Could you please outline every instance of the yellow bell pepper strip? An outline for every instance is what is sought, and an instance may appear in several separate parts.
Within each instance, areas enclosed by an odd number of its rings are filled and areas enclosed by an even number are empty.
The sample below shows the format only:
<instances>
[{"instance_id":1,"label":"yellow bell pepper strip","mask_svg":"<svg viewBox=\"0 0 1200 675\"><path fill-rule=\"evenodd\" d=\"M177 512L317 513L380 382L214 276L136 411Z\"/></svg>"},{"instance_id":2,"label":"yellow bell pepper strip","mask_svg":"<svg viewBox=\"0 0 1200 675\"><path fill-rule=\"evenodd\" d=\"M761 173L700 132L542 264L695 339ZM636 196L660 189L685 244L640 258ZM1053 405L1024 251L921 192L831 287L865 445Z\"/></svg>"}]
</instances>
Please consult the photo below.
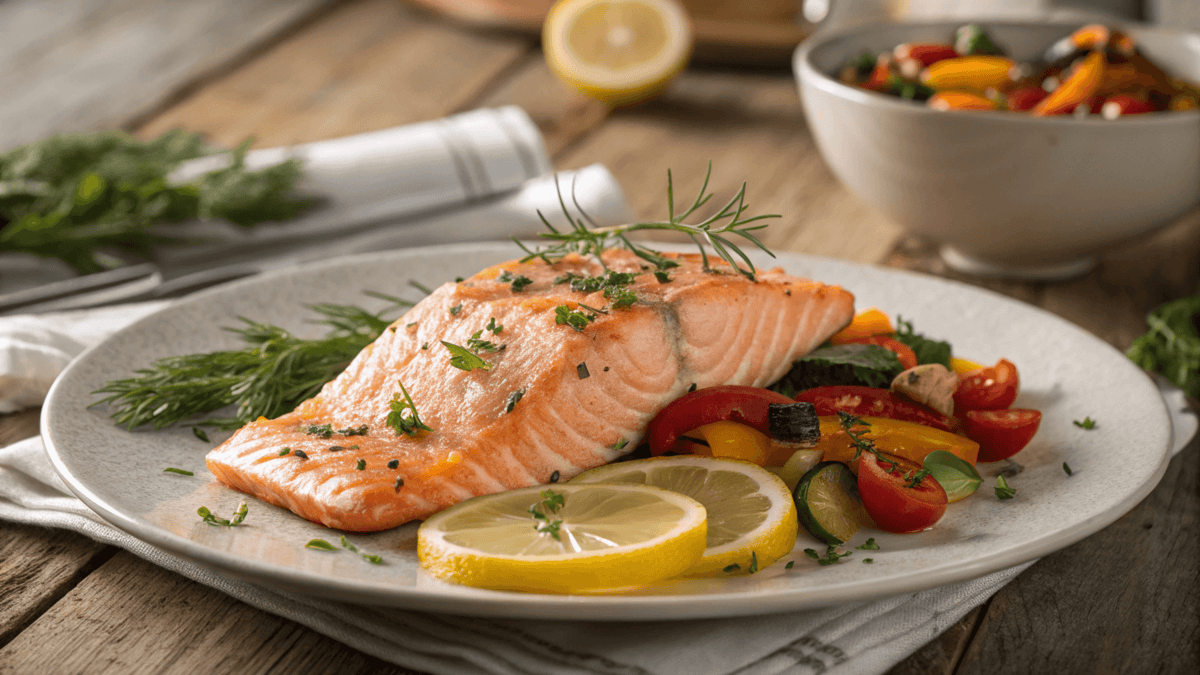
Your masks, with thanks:
<instances>
[{"instance_id":1,"label":"yellow bell pepper strip","mask_svg":"<svg viewBox=\"0 0 1200 675\"><path fill-rule=\"evenodd\" d=\"M852 319L851 323L830 338L830 342L835 345L845 344L857 339L879 335L891 335L895 330L889 317L881 311L875 308L870 308L859 313Z\"/></svg>"},{"instance_id":2,"label":"yellow bell pepper strip","mask_svg":"<svg viewBox=\"0 0 1200 675\"><path fill-rule=\"evenodd\" d=\"M1017 65L1012 60L997 56L964 56L935 62L922 71L919 78L921 83L938 90L969 90L983 92L990 88L1002 90L1014 85L1009 72Z\"/></svg>"},{"instance_id":3,"label":"yellow bell pepper strip","mask_svg":"<svg viewBox=\"0 0 1200 675\"><path fill-rule=\"evenodd\" d=\"M927 105L931 108L944 111L953 110L995 110L999 108L998 101L976 94L963 91L942 91L935 94L928 100Z\"/></svg>"},{"instance_id":4,"label":"yellow bell pepper strip","mask_svg":"<svg viewBox=\"0 0 1200 675\"><path fill-rule=\"evenodd\" d=\"M693 453L749 461L762 466L783 466L798 449L794 446L775 441L765 434L747 425L729 421L718 421L698 427L687 434L685 438L701 439L707 443L707 448L698 444Z\"/></svg>"},{"instance_id":5,"label":"yellow bell pepper strip","mask_svg":"<svg viewBox=\"0 0 1200 675\"><path fill-rule=\"evenodd\" d=\"M886 418L869 416L860 418L870 425L863 437L872 441L877 449L881 452L908 460L920 465L928 453L944 449L974 466L978 458L979 444L962 436L919 424ZM821 438L816 448L823 451L822 461L839 461L850 465L853 470L857 467L856 449L837 416L820 416Z\"/></svg>"},{"instance_id":6,"label":"yellow bell pepper strip","mask_svg":"<svg viewBox=\"0 0 1200 675\"><path fill-rule=\"evenodd\" d=\"M1033 116L1046 116L1072 113L1079 104L1088 100L1099 88L1104 81L1107 64L1105 54L1096 50L1084 58L1067 78L1052 93L1032 109Z\"/></svg>"},{"instance_id":7,"label":"yellow bell pepper strip","mask_svg":"<svg viewBox=\"0 0 1200 675\"><path fill-rule=\"evenodd\" d=\"M983 369L983 365L968 360L955 357L951 357L950 362L951 370L960 375Z\"/></svg>"}]
</instances>

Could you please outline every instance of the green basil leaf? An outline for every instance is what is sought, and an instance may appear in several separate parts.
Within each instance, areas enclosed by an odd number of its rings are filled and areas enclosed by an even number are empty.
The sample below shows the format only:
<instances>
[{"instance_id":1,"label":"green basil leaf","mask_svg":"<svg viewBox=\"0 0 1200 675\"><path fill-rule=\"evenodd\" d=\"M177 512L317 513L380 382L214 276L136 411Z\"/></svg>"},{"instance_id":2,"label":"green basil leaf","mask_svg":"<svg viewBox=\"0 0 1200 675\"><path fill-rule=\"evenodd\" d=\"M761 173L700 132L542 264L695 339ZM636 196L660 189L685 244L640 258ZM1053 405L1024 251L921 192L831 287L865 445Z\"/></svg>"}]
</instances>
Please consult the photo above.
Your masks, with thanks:
<instances>
[{"instance_id":1,"label":"green basil leaf","mask_svg":"<svg viewBox=\"0 0 1200 675\"><path fill-rule=\"evenodd\" d=\"M976 491L982 482L981 476L972 465L948 451L940 450L929 453L924 459L923 466L944 489L950 502L968 496Z\"/></svg>"}]
</instances>

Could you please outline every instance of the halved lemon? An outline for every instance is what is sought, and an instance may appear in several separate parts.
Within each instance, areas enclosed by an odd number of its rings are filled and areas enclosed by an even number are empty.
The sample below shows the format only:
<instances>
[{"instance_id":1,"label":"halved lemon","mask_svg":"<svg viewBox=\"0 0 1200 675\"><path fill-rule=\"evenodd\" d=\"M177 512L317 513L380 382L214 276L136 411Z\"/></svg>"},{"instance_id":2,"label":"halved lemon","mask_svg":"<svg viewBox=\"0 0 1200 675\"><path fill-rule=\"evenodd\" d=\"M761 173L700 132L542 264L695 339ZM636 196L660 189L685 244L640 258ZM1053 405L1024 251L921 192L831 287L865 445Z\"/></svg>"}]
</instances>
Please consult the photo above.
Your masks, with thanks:
<instances>
[{"instance_id":1,"label":"halved lemon","mask_svg":"<svg viewBox=\"0 0 1200 675\"><path fill-rule=\"evenodd\" d=\"M549 67L561 80L592 98L617 106L633 104L657 94L685 67L692 50L692 32L686 11L675 0L562 0L551 9L543 26L543 48Z\"/></svg>"},{"instance_id":2,"label":"halved lemon","mask_svg":"<svg viewBox=\"0 0 1200 675\"><path fill-rule=\"evenodd\" d=\"M758 465L746 461L697 456L678 456L616 463L589 470L571 480L570 484L644 484L666 489L693 498L704 506L708 514L707 545L703 555L684 575L689 576L725 576L735 573L745 573L764 568L791 551L796 542L798 526L797 514L791 492L781 479Z\"/></svg>"},{"instance_id":3,"label":"halved lemon","mask_svg":"<svg viewBox=\"0 0 1200 675\"><path fill-rule=\"evenodd\" d=\"M694 500L677 493L640 485L585 485L563 484L521 489L470 499L430 517L419 526L417 547L419 560L430 574L449 581L489 589L565 593L643 585L678 575L692 566L704 553L706 537L706 515L704 507Z\"/></svg>"}]
</instances>

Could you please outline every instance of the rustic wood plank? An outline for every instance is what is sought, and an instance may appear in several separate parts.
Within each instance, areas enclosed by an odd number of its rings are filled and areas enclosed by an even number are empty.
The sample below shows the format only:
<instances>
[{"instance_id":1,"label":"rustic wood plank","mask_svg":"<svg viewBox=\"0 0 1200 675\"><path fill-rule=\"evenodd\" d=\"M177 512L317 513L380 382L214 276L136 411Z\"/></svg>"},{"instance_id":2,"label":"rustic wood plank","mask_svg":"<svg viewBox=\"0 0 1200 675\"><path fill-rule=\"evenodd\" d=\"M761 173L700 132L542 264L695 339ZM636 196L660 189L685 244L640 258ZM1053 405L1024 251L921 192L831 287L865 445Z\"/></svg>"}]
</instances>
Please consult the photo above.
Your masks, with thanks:
<instances>
[{"instance_id":1,"label":"rustic wood plank","mask_svg":"<svg viewBox=\"0 0 1200 675\"><path fill-rule=\"evenodd\" d=\"M153 0L59 0L49 3L32 0L8 0L0 4L0 77L0 121L0 151L56 132L113 128L166 102L177 90L205 77L238 56L312 14L330 0L195 0L185 3L164 3Z\"/></svg>"},{"instance_id":2,"label":"rustic wood plank","mask_svg":"<svg viewBox=\"0 0 1200 675\"><path fill-rule=\"evenodd\" d=\"M635 216L660 219L666 212L665 186L667 169L673 170L677 204L691 199L702 182L708 161L714 163L710 188L718 195L706 208L706 213L716 212L718 199L727 199L737 191L743 178L749 180L747 201L756 213L779 213L785 216L764 232L764 241L770 247L877 263L892 249L900 230L853 197L827 170L806 130L794 81L788 73L759 73L719 70L689 70L661 98L636 108L614 112L603 126L561 156L560 166L568 169L600 161L613 171L623 186Z\"/></svg>"},{"instance_id":3,"label":"rustic wood plank","mask_svg":"<svg viewBox=\"0 0 1200 675\"><path fill-rule=\"evenodd\" d=\"M1173 460L1162 483L1143 503L1108 528L1035 564L995 596L962 663L959 675L1044 672L1069 673L1177 673L1200 672L1200 554L1200 535L1195 526L1200 508L1200 443L1195 442Z\"/></svg>"},{"instance_id":4,"label":"rustic wood plank","mask_svg":"<svg viewBox=\"0 0 1200 675\"><path fill-rule=\"evenodd\" d=\"M40 407L7 414L0 414L0 448L30 437L38 435L39 429Z\"/></svg>"},{"instance_id":5,"label":"rustic wood plank","mask_svg":"<svg viewBox=\"0 0 1200 675\"><path fill-rule=\"evenodd\" d=\"M151 137L175 127L204 133L216 143L230 148L251 135L259 148L331 138L441 117L463 107L493 80L519 61L533 47L530 39L503 35L488 35L456 30L394 0L363 0L338 7L319 22L305 28L236 71L216 79L201 90L137 129L138 136Z\"/></svg>"},{"instance_id":6,"label":"rustic wood plank","mask_svg":"<svg viewBox=\"0 0 1200 675\"><path fill-rule=\"evenodd\" d=\"M969 645L986 610L986 603L969 612L953 626L891 669L887 675L952 675Z\"/></svg>"},{"instance_id":7,"label":"rustic wood plank","mask_svg":"<svg viewBox=\"0 0 1200 675\"><path fill-rule=\"evenodd\" d=\"M250 674L289 673L383 673L413 675L413 671L373 658L289 620L273 616L140 559L127 552L120 552L79 584L59 602L0 650L0 672L43 673L84 672L102 674L233 672Z\"/></svg>"}]
</instances>

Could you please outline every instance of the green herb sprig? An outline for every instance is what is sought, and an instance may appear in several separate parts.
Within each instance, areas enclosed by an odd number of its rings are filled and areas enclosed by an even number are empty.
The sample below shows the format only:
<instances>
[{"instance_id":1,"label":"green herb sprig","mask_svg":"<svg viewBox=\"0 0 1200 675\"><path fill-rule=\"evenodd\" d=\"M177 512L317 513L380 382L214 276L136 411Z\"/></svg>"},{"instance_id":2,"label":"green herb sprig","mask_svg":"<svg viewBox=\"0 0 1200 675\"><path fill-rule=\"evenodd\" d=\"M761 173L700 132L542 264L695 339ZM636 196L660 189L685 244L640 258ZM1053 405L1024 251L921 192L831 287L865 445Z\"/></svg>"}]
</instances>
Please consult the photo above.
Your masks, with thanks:
<instances>
[{"instance_id":1,"label":"green herb sprig","mask_svg":"<svg viewBox=\"0 0 1200 675\"><path fill-rule=\"evenodd\" d=\"M226 329L237 335L246 346L240 349L163 358L148 368L137 370L135 377L108 382L94 394L109 394L94 405L110 403L114 421L131 429L148 423L158 429L235 404L235 416L209 419L198 424L224 429L235 429L259 417L276 418L317 393L324 384L338 375L362 349L372 342L391 323L382 316L413 303L375 292L367 295L389 301L389 305L376 314L355 306L320 304L309 307L323 317L316 322L332 328L325 338L302 339L279 327L242 318L245 327Z\"/></svg>"},{"instance_id":2,"label":"green herb sprig","mask_svg":"<svg viewBox=\"0 0 1200 675\"><path fill-rule=\"evenodd\" d=\"M292 219L315 203L314 199L294 195L294 188L302 170L295 159L258 171L248 171L243 161L252 139L248 139L232 151L230 165L182 184L171 184L167 176L183 162L210 154L200 135L176 129L150 141L141 141L124 132L114 131L58 135L0 154L0 252L15 252L62 260L83 274L103 271L105 254L112 249L146 256L155 245L187 242L164 228L170 224L196 219L224 219L245 228L262 222Z\"/></svg>"},{"instance_id":3,"label":"green herb sprig","mask_svg":"<svg viewBox=\"0 0 1200 675\"><path fill-rule=\"evenodd\" d=\"M386 424L394 430L397 436L402 435L415 436L422 431L431 432L435 430L422 422L419 416L419 412L413 400L401 381L399 382L400 392L395 393L390 403L390 411L386 419Z\"/></svg>"},{"instance_id":4,"label":"green herb sprig","mask_svg":"<svg viewBox=\"0 0 1200 675\"><path fill-rule=\"evenodd\" d=\"M382 557L378 555L363 553L353 544L348 541L344 535L342 535L340 540L342 547L352 552L357 554L365 560L373 564L379 565L383 563Z\"/></svg>"},{"instance_id":5,"label":"green herb sprig","mask_svg":"<svg viewBox=\"0 0 1200 675\"><path fill-rule=\"evenodd\" d=\"M244 521L248 513L248 506L246 502L241 502L231 520L222 518L213 514L207 507L202 506L197 509L197 513L203 521L211 525L216 525L230 527L238 526Z\"/></svg>"},{"instance_id":6,"label":"green herb sprig","mask_svg":"<svg viewBox=\"0 0 1200 675\"><path fill-rule=\"evenodd\" d=\"M1196 294L1164 304L1154 310L1147 316L1148 332L1135 340L1125 354L1143 369L1158 372L1193 398L1200 398L1200 288Z\"/></svg>"},{"instance_id":7,"label":"green herb sprig","mask_svg":"<svg viewBox=\"0 0 1200 675\"><path fill-rule=\"evenodd\" d=\"M536 521L534 527L537 532L549 534L556 540L561 542L560 530L562 523L561 519L550 520L550 516L555 515L565 503L565 497L560 493L550 490L544 490L539 493L543 500L530 506L528 511Z\"/></svg>"},{"instance_id":8,"label":"green herb sprig","mask_svg":"<svg viewBox=\"0 0 1200 675\"><path fill-rule=\"evenodd\" d=\"M757 271L753 262L729 237L739 236L773 257L773 253L760 242L752 232L765 228L767 224L753 224L764 219L780 217L777 213L745 217L748 206L745 202L746 184L715 214L693 225L684 222L713 197L708 191L712 168L710 161L703 184L691 205L678 214L675 208L673 180L670 170L667 176L667 196L668 216L665 221L652 221L609 227L599 227L579 204L572 185L571 196L574 207L582 217L575 217L568 208L556 179L560 206L570 226L569 230L561 231L549 222L539 210L539 216L549 232L540 233L540 237L557 243L533 251L514 238L515 242L527 253L522 262L539 258L551 264L572 252L594 257L604 265L601 254L605 249L616 246L623 247L652 264L660 271L679 266L676 262L649 248L632 241L629 237L632 232L662 230L684 232L699 246L704 271L712 271L705 244L741 274L753 280Z\"/></svg>"}]
</instances>

